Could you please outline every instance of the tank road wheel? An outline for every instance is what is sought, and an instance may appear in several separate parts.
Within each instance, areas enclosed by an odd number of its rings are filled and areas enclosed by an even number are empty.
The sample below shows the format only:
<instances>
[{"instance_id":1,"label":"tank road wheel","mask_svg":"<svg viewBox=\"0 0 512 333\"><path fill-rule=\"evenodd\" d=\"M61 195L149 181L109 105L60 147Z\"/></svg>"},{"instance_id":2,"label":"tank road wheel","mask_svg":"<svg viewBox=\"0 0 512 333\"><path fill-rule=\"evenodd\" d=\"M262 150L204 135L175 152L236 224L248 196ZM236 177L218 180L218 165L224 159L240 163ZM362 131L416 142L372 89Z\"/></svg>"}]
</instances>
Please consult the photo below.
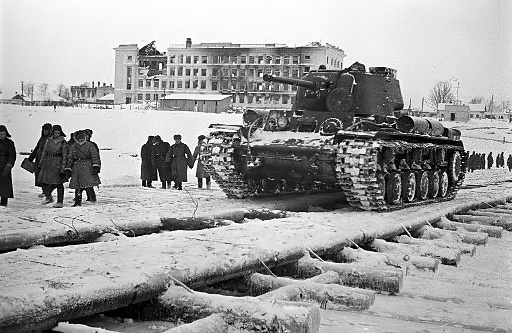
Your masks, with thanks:
<instances>
[{"instance_id":1,"label":"tank road wheel","mask_svg":"<svg viewBox=\"0 0 512 333\"><path fill-rule=\"evenodd\" d=\"M462 165L462 161L460 153L456 150L451 157L449 161L449 166L450 178L451 176L454 181L457 181L461 173Z\"/></svg>"},{"instance_id":2,"label":"tank road wheel","mask_svg":"<svg viewBox=\"0 0 512 333\"><path fill-rule=\"evenodd\" d=\"M439 179L439 194L438 192L439 197L445 197L447 194L448 190L448 186L449 182L448 175L446 171L442 171L440 174Z\"/></svg>"},{"instance_id":3,"label":"tank road wheel","mask_svg":"<svg viewBox=\"0 0 512 333\"><path fill-rule=\"evenodd\" d=\"M386 201L390 204L396 204L400 203L401 199L402 189L402 180L400 174L396 172L392 172L389 176L387 180L386 187Z\"/></svg>"},{"instance_id":4,"label":"tank road wheel","mask_svg":"<svg viewBox=\"0 0 512 333\"><path fill-rule=\"evenodd\" d=\"M439 180L439 173L436 171L431 171L429 174L429 184L428 197L433 198L437 197L439 190L440 181Z\"/></svg>"},{"instance_id":5,"label":"tank road wheel","mask_svg":"<svg viewBox=\"0 0 512 333\"><path fill-rule=\"evenodd\" d=\"M404 201L407 202L412 202L414 199L416 192L416 188L417 184L416 181L416 177L413 171L406 171L403 176L402 185L402 196Z\"/></svg>"},{"instance_id":6,"label":"tank road wheel","mask_svg":"<svg viewBox=\"0 0 512 333\"><path fill-rule=\"evenodd\" d=\"M417 190L416 197L420 200L426 200L428 195L429 189L429 177L428 172L424 171L419 171L418 175L417 176Z\"/></svg>"}]
</instances>

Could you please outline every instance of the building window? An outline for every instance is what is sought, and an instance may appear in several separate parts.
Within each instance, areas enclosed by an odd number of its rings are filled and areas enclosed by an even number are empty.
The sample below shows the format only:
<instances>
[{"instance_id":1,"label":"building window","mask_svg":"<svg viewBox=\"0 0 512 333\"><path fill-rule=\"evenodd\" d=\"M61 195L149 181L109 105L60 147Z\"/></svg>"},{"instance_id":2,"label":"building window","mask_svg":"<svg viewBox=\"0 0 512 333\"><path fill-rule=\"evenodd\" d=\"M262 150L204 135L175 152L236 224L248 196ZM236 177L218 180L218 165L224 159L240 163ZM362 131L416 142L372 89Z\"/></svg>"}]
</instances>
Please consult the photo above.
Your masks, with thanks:
<instances>
[{"instance_id":1,"label":"building window","mask_svg":"<svg viewBox=\"0 0 512 333\"><path fill-rule=\"evenodd\" d=\"M288 104L288 99L289 99L287 95L283 95L282 98L282 104Z\"/></svg>"},{"instance_id":2,"label":"building window","mask_svg":"<svg viewBox=\"0 0 512 333\"><path fill-rule=\"evenodd\" d=\"M148 79L146 81L146 88L150 88L151 86L151 81L152 80Z\"/></svg>"},{"instance_id":3,"label":"building window","mask_svg":"<svg viewBox=\"0 0 512 333\"><path fill-rule=\"evenodd\" d=\"M154 88L159 88L159 80L158 79L154 79L153 85L154 83Z\"/></svg>"},{"instance_id":4,"label":"building window","mask_svg":"<svg viewBox=\"0 0 512 333\"><path fill-rule=\"evenodd\" d=\"M178 80L177 83L177 89L182 89L183 85L182 80Z\"/></svg>"},{"instance_id":5,"label":"building window","mask_svg":"<svg viewBox=\"0 0 512 333\"><path fill-rule=\"evenodd\" d=\"M191 81L187 80L185 82L185 89L189 89L190 87L190 82Z\"/></svg>"},{"instance_id":6,"label":"building window","mask_svg":"<svg viewBox=\"0 0 512 333\"><path fill-rule=\"evenodd\" d=\"M299 62L299 56L293 56L293 64L298 64Z\"/></svg>"},{"instance_id":7,"label":"building window","mask_svg":"<svg viewBox=\"0 0 512 333\"><path fill-rule=\"evenodd\" d=\"M284 56L284 64L289 64L289 56Z\"/></svg>"},{"instance_id":8,"label":"building window","mask_svg":"<svg viewBox=\"0 0 512 333\"><path fill-rule=\"evenodd\" d=\"M271 57L270 55L266 57L266 64L272 64L272 55Z\"/></svg>"},{"instance_id":9,"label":"building window","mask_svg":"<svg viewBox=\"0 0 512 333\"><path fill-rule=\"evenodd\" d=\"M283 69L283 77L289 77L289 70L290 69L287 68Z\"/></svg>"},{"instance_id":10,"label":"building window","mask_svg":"<svg viewBox=\"0 0 512 333\"><path fill-rule=\"evenodd\" d=\"M275 104L279 104L280 102L280 95L273 95L272 99L272 103Z\"/></svg>"},{"instance_id":11,"label":"building window","mask_svg":"<svg viewBox=\"0 0 512 333\"><path fill-rule=\"evenodd\" d=\"M127 82L127 90L131 90L132 88L131 82Z\"/></svg>"},{"instance_id":12,"label":"building window","mask_svg":"<svg viewBox=\"0 0 512 333\"><path fill-rule=\"evenodd\" d=\"M178 63L183 63L184 56L183 55L179 55L178 58Z\"/></svg>"},{"instance_id":13,"label":"building window","mask_svg":"<svg viewBox=\"0 0 512 333\"><path fill-rule=\"evenodd\" d=\"M278 56L274 58L274 63L277 64L281 64L281 58L282 57Z\"/></svg>"},{"instance_id":14,"label":"building window","mask_svg":"<svg viewBox=\"0 0 512 333\"><path fill-rule=\"evenodd\" d=\"M309 55L305 55L304 57L305 61L310 61L311 60L311 56Z\"/></svg>"},{"instance_id":15,"label":"building window","mask_svg":"<svg viewBox=\"0 0 512 333\"><path fill-rule=\"evenodd\" d=\"M249 77L254 77L255 73L255 70L251 68L250 70L249 68Z\"/></svg>"},{"instance_id":16,"label":"building window","mask_svg":"<svg viewBox=\"0 0 512 333\"><path fill-rule=\"evenodd\" d=\"M205 69L201 69L201 76L206 76L207 74L207 70Z\"/></svg>"},{"instance_id":17,"label":"building window","mask_svg":"<svg viewBox=\"0 0 512 333\"><path fill-rule=\"evenodd\" d=\"M329 64L329 57L327 56L326 60L326 64Z\"/></svg>"},{"instance_id":18,"label":"building window","mask_svg":"<svg viewBox=\"0 0 512 333\"><path fill-rule=\"evenodd\" d=\"M142 100L143 98L143 94L138 94L137 96L137 100Z\"/></svg>"},{"instance_id":19,"label":"building window","mask_svg":"<svg viewBox=\"0 0 512 333\"><path fill-rule=\"evenodd\" d=\"M255 57L253 56L249 56L249 64L254 64L255 61Z\"/></svg>"},{"instance_id":20,"label":"building window","mask_svg":"<svg viewBox=\"0 0 512 333\"><path fill-rule=\"evenodd\" d=\"M241 64L246 64L246 56L244 55L240 57L240 60Z\"/></svg>"},{"instance_id":21,"label":"building window","mask_svg":"<svg viewBox=\"0 0 512 333\"><path fill-rule=\"evenodd\" d=\"M206 89L206 82L205 80L201 80L200 83L200 89Z\"/></svg>"},{"instance_id":22,"label":"building window","mask_svg":"<svg viewBox=\"0 0 512 333\"><path fill-rule=\"evenodd\" d=\"M194 80L193 83L192 88L197 89L198 87L198 80Z\"/></svg>"},{"instance_id":23,"label":"building window","mask_svg":"<svg viewBox=\"0 0 512 333\"><path fill-rule=\"evenodd\" d=\"M158 94L154 94L153 97L154 100L158 100L159 96Z\"/></svg>"},{"instance_id":24,"label":"building window","mask_svg":"<svg viewBox=\"0 0 512 333\"><path fill-rule=\"evenodd\" d=\"M226 63L225 64L229 62L229 56L227 55L223 55L221 56L222 58L222 63Z\"/></svg>"},{"instance_id":25,"label":"building window","mask_svg":"<svg viewBox=\"0 0 512 333\"><path fill-rule=\"evenodd\" d=\"M258 62L256 63L260 64L263 64L263 56L261 55L259 56L258 57Z\"/></svg>"},{"instance_id":26,"label":"building window","mask_svg":"<svg viewBox=\"0 0 512 333\"><path fill-rule=\"evenodd\" d=\"M189 76L190 76L191 72L190 68L186 68L185 72L186 74L184 75Z\"/></svg>"},{"instance_id":27,"label":"building window","mask_svg":"<svg viewBox=\"0 0 512 333\"><path fill-rule=\"evenodd\" d=\"M138 80L138 86L139 88L143 88L143 80Z\"/></svg>"},{"instance_id":28,"label":"building window","mask_svg":"<svg viewBox=\"0 0 512 333\"><path fill-rule=\"evenodd\" d=\"M207 64L208 57L206 56L202 56L202 62L203 64Z\"/></svg>"},{"instance_id":29,"label":"building window","mask_svg":"<svg viewBox=\"0 0 512 333\"><path fill-rule=\"evenodd\" d=\"M169 89L174 89L175 87L175 82L174 81L170 81L169 84Z\"/></svg>"},{"instance_id":30,"label":"building window","mask_svg":"<svg viewBox=\"0 0 512 333\"><path fill-rule=\"evenodd\" d=\"M229 83L227 79L226 79L222 81L222 89L224 90L228 90L229 86L228 85Z\"/></svg>"},{"instance_id":31,"label":"building window","mask_svg":"<svg viewBox=\"0 0 512 333\"><path fill-rule=\"evenodd\" d=\"M193 76L198 76L199 71L200 70L196 68L194 69L193 70Z\"/></svg>"},{"instance_id":32,"label":"building window","mask_svg":"<svg viewBox=\"0 0 512 333\"><path fill-rule=\"evenodd\" d=\"M243 95L239 95L239 103L245 103L245 96Z\"/></svg>"},{"instance_id":33,"label":"building window","mask_svg":"<svg viewBox=\"0 0 512 333\"><path fill-rule=\"evenodd\" d=\"M235 55L231 57L231 63L236 64L238 63L238 56Z\"/></svg>"},{"instance_id":34,"label":"building window","mask_svg":"<svg viewBox=\"0 0 512 333\"><path fill-rule=\"evenodd\" d=\"M281 75L281 71L279 69L275 69L273 72L274 75L276 76L280 76Z\"/></svg>"},{"instance_id":35,"label":"building window","mask_svg":"<svg viewBox=\"0 0 512 333\"><path fill-rule=\"evenodd\" d=\"M235 77L237 76L237 69L236 68L231 70L231 75Z\"/></svg>"},{"instance_id":36,"label":"building window","mask_svg":"<svg viewBox=\"0 0 512 333\"><path fill-rule=\"evenodd\" d=\"M218 64L219 62L219 57L218 55L214 55L213 58L213 62L214 64Z\"/></svg>"},{"instance_id":37,"label":"building window","mask_svg":"<svg viewBox=\"0 0 512 333\"><path fill-rule=\"evenodd\" d=\"M150 94L146 94L146 100L150 100Z\"/></svg>"},{"instance_id":38,"label":"building window","mask_svg":"<svg viewBox=\"0 0 512 333\"><path fill-rule=\"evenodd\" d=\"M213 68L212 71L212 76L218 76L218 68Z\"/></svg>"},{"instance_id":39,"label":"building window","mask_svg":"<svg viewBox=\"0 0 512 333\"><path fill-rule=\"evenodd\" d=\"M171 67L169 72L169 76L174 77L176 75L176 71L175 67Z\"/></svg>"},{"instance_id":40,"label":"building window","mask_svg":"<svg viewBox=\"0 0 512 333\"><path fill-rule=\"evenodd\" d=\"M127 105L128 104L131 104L131 97L127 96L125 101Z\"/></svg>"},{"instance_id":41,"label":"building window","mask_svg":"<svg viewBox=\"0 0 512 333\"><path fill-rule=\"evenodd\" d=\"M194 56L193 59L193 63L195 64L199 63L199 56Z\"/></svg>"},{"instance_id":42,"label":"building window","mask_svg":"<svg viewBox=\"0 0 512 333\"><path fill-rule=\"evenodd\" d=\"M255 98L255 103L257 104L261 104L262 102L262 97L260 95L256 95Z\"/></svg>"},{"instance_id":43,"label":"building window","mask_svg":"<svg viewBox=\"0 0 512 333\"><path fill-rule=\"evenodd\" d=\"M171 55L169 58L169 62L172 64L174 64L176 61L176 57L175 55Z\"/></svg>"},{"instance_id":44,"label":"building window","mask_svg":"<svg viewBox=\"0 0 512 333\"><path fill-rule=\"evenodd\" d=\"M132 57L133 56L129 55L127 57L127 62L132 62Z\"/></svg>"},{"instance_id":45,"label":"building window","mask_svg":"<svg viewBox=\"0 0 512 333\"><path fill-rule=\"evenodd\" d=\"M310 71L310 67L309 66L305 66L304 68L304 72L307 73Z\"/></svg>"},{"instance_id":46,"label":"building window","mask_svg":"<svg viewBox=\"0 0 512 333\"><path fill-rule=\"evenodd\" d=\"M297 69L293 69L292 72L292 77L297 78L299 75L299 70Z\"/></svg>"},{"instance_id":47,"label":"building window","mask_svg":"<svg viewBox=\"0 0 512 333\"><path fill-rule=\"evenodd\" d=\"M178 76L182 76L183 74L183 67L179 66L181 67L178 67L178 73L177 74Z\"/></svg>"},{"instance_id":48,"label":"building window","mask_svg":"<svg viewBox=\"0 0 512 333\"><path fill-rule=\"evenodd\" d=\"M189 55L187 56L186 57L186 63L189 64L191 63L191 56Z\"/></svg>"},{"instance_id":49,"label":"building window","mask_svg":"<svg viewBox=\"0 0 512 333\"><path fill-rule=\"evenodd\" d=\"M240 76L241 77L245 77L246 73L246 70L244 69L240 69L239 77Z\"/></svg>"},{"instance_id":50,"label":"building window","mask_svg":"<svg viewBox=\"0 0 512 333\"><path fill-rule=\"evenodd\" d=\"M229 75L229 71L228 68L223 68L222 70L222 74L225 78L226 77Z\"/></svg>"},{"instance_id":51,"label":"building window","mask_svg":"<svg viewBox=\"0 0 512 333\"><path fill-rule=\"evenodd\" d=\"M217 91L218 89L218 82L214 81L212 83L212 90Z\"/></svg>"},{"instance_id":52,"label":"building window","mask_svg":"<svg viewBox=\"0 0 512 333\"><path fill-rule=\"evenodd\" d=\"M263 69L259 68L257 70L257 76L259 77L263 77Z\"/></svg>"},{"instance_id":53,"label":"building window","mask_svg":"<svg viewBox=\"0 0 512 333\"><path fill-rule=\"evenodd\" d=\"M165 90L167 85L167 81L162 81L162 89L164 89Z\"/></svg>"},{"instance_id":54,"label":"building window","mask_svg":"<svg viewBox=\"0 0 512 333\"><path fill-rule=\"evenodd\" d=\"M253 96L254 95L250 94L247 96L247 102L248 104L252 104L253 102Z\"/></svg>"}]
</instances>

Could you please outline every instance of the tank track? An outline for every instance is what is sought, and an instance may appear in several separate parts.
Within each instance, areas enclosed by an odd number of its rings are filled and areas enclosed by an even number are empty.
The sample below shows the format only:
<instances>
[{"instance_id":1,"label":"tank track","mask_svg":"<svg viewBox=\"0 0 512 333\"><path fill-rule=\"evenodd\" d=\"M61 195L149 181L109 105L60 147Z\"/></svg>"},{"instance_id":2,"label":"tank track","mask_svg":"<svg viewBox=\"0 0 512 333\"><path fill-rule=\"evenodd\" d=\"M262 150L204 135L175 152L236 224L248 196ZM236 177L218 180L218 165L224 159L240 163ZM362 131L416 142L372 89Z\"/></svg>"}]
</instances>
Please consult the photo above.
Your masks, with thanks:
<instances>
[{"instance_id":1,"label":"tank track","mask_svg":"<svg viewBox=\"0 0 512 333\"><path fill-rule=\"evenodd\" d=\"M377 154L385 147L393 148L397 147L410 148L419 148L428 147L424 144L412 143L404 141L396 141L368 140L368 138L360 139L348 139L343 141L339 144L336 156L335 168L337 181L345 194L350 205L353 207L365 210L390 211L408 207L427 204L435 202L452 200L456 195L459 188L462 184L464 179L466 167L466 152L459 147L444 144L443 148L457 150L461 155L461 173L458 180L449 185L446 196L433 198L420 201L407 202L402 202L396 205L388 205L377 179Z\"/></svg>"},{"instance_id":2,"label":"tank track","mask_svg":"<svg viewBox=\"0 0 512 333\"><path fill-rule=\"evenodd\" d=\"M207 173L211 175L218 185L229 198L245 198L250 196L254 193L249 188L242 176L235 171L235 167L233 159L233 143L236 132L215 131L208 136L205 144L201 145L201 158L203 166Z\"/></svg>"}]
</instances>

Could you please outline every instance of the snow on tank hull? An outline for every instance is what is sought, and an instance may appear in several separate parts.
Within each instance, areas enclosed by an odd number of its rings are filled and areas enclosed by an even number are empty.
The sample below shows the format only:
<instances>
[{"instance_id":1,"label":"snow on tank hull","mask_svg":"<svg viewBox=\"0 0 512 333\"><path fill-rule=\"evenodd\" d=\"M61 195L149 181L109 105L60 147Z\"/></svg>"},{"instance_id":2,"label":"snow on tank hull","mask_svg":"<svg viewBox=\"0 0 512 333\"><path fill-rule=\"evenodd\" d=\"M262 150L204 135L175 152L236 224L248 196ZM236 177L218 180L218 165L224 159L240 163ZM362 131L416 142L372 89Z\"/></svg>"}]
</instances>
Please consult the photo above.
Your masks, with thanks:
<instances>
[{"instance_id":1,"label":"snow on tank hull","mask_svg":"<svg viewBox=\"0 0 512 333\"><path fill-rule=\"evenodd\" d=\"M276 195L280 193L306 193L336 190L343 193L351 206L366 210L392 210L417 205L453 199L464 178L466 155L461 141L418 134L371 131L366 132L340 131L329 137L314 132L308 133L272 132L258 130L249 136L249 143L243 134L241 126L221 126L212 131L202 148L202 160L205 167L229 198L244 198L257 195Z\"/></svg>"}]
</instances>

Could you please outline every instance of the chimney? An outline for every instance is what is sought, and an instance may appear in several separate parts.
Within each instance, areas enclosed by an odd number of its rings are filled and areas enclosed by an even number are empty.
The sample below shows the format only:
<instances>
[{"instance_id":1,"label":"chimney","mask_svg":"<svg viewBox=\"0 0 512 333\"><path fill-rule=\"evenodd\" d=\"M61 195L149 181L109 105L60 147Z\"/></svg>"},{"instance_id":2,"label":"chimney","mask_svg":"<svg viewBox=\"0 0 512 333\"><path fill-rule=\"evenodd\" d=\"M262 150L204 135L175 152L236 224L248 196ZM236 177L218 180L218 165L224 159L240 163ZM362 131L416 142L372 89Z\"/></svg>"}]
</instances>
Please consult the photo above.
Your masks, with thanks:
<instances>
[{"instance_id":1,"label":"chimney","mask_svg":"<svg viewBox=\"0 0 512 333\"><path fill-rule=\"evenodd\" d=\"M191 48L192 44L191 38L187 38L186 41L186 48Z\"/></svg>"}]
</instances>

